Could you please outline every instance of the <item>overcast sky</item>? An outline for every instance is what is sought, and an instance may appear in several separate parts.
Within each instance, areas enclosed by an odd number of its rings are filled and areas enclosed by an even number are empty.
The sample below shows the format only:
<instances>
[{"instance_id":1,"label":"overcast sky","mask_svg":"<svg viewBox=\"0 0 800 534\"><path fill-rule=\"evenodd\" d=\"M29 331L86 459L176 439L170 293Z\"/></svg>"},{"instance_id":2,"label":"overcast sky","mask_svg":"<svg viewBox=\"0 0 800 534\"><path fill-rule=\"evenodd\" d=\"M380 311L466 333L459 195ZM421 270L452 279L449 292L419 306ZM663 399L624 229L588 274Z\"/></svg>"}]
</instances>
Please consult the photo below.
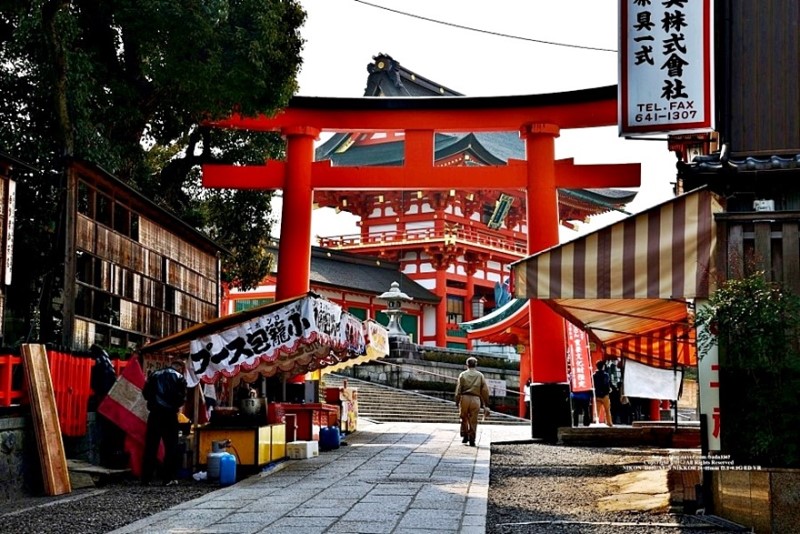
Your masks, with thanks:
<instances>
[{"instance_id":1,"label":"overcast sky","mask_svg":"<svg viewBox=\"0 0 800 534\"><path fill-rule=\"evenodd\" d=\"M305 40L299 95L357 97L363 95L367 77L367 66L378 53L388 54L412 71L468 96L494 96L550 93L617 84L618 0L325 0L300 0L309 17L300 32ZM675 174L675 156L666 149L666 141L639 141L620 139L615 127L563 131L556 143L556 158L574 158L577 163L642 163L642 189L628 210L640 211L670 198ZM324 236L357 233L353 216L322 209L315 211L312 233ZM572 239L583 233L618 220L622 215L612 214L593 218L590 225L581 225L580 232L561 230L561 241Z\"/></svg>"}]
</instances>

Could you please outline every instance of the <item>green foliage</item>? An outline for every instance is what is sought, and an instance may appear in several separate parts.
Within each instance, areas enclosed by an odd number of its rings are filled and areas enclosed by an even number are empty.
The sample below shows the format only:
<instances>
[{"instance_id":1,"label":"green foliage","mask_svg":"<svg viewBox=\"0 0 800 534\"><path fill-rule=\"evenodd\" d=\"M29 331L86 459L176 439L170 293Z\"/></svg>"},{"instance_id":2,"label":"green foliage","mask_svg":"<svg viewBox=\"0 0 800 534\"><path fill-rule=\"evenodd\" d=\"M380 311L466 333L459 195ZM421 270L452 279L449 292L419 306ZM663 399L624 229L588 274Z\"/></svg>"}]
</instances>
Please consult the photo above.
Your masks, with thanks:
<instances>
[{"instance_id":1,"label":"green foliage","mask_svg":"<svg viewBox=\"0 0 800 534\"><path fill-rule=\"evenodd\" d=\"M260 253L271 232L270 192L207 191L199 187L199 166L207 161L240 164L262 163L266 158L280 156L283 149L279 137L273 134L210 130L201 126L207 120L229 116L234 111L247 115L270 114L285 106L297 88L296 78L303 41L298 32L306 17L297 0L200 0L192 2L165 0L68 1L3 0L0 16L0 150L43 171L18 177L17 241L26 245L26 254L17 254L14 277L19 293L9 304L33 310L36 300L58 299L45 286L57 287L61 252L53 247L61 222L62 185L60 172L65 156L88 160L124 180L167 209L209 233L234 255L222 261L229 279L247 289L268 275L269 261Z\"/></svg>"},{"instance_id":2,"label":"green foliage","mask_svg":"<svg viewBox=\"0 0 800 534\"><path fill-rule=\"evenodd\" d=\"M456 354L434 351L436 350L426 350L422 352L422 360L437 362L464 365L468 355ZM479 367L519 371L519 362L516 362L494 357L478 356L474 354L469 354L477 357Z\"/></svg>"},{"instance_id":3,"label":"green foliage","mask_svg":"<svg viewBox=\"0 0 800 534\"><path fill-rule=\"evenodd\" d=\"M455 381L449 382L425 381L408 378L403 381L403 389L408 390L416 390L433 391L454 393L456 385Z\"/></svg>"},{"instance_id":4,"label":"green foliage","mask_svg":"<svg viewBox=\"0 0 800 534\"><path fill-rule=\"evenodd\" d=\"M742 279L729 280L710 297L708 305L698 311L695 319L696 325L705 327L698 330L698 349L702 357L713 346L718 345L720 356L720 389L722 446L740 464L780 467L800 467L800 415L794 408L800 388L800 298L776 284L765 281L764 273L759 272Z\"/></svg>"}]
</instances>

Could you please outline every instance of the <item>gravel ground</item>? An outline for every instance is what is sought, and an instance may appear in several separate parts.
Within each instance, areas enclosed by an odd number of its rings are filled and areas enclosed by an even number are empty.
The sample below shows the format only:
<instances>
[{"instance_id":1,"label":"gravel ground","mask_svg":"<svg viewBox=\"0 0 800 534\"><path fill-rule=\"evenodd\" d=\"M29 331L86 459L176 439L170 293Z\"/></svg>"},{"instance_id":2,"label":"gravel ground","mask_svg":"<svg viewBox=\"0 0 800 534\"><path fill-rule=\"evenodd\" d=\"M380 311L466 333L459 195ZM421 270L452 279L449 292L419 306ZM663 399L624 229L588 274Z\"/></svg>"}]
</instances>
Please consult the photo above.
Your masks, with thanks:
<instances>
[{"instance_id":1,"label":"gravel ground","mask_svg":"<svg viewBox=\"0 0 800 534\"><path fill-rule=\"evenodd\" d=\"M0 531L4 534L95 534L106 533L186 501L194 499L219 488L219 486L203 482L183 481L177 486L165 487L156 485L144 487L136 480L121 480L93 488L75 490L66 496L24 498L0 504Z\"/></svg>"},{"instance_id":2,"label":"gravel ground","mask_svg":"<svg viewBox=\"0 0 800 534\"><path fill-rule=\"evenodd\" d=\"M487 534L559 533L604 534L648 534L705 533L714 534L733 531L712 528L691 516L661 512L604 512L597 508L597 500L611 493L607 483L608 479L625 471L624 465L642 464L653 458L658 451L627 449L597 449L554 446L536 443L494 444L492 454L487 521ZM184 481L177 487L142 486L134 480L114 482L101 487L75 490L67 496L30 498L0 503L0 531L4 534L86 534L105 533L185 501L192 500L219 487L205 482Z\"/></svg>"},{"instance_id":3,"label":"gravel ground","mask_svg":"<svg viewBox=\"0 0 800 534\"><path fill-rule=\"evenodd\" d=\"M521 534L525 533L548 534L578 533L585 534L636 534L721 533L735 531L715 527L693 516L664 511L602 511L598 504L599 499L613 495L609 479L668 454L665 450L640 449L580 448L531 443L493 444L490 473L490 485L487 515L487 534Z\"/></svg>"}]
</instances>

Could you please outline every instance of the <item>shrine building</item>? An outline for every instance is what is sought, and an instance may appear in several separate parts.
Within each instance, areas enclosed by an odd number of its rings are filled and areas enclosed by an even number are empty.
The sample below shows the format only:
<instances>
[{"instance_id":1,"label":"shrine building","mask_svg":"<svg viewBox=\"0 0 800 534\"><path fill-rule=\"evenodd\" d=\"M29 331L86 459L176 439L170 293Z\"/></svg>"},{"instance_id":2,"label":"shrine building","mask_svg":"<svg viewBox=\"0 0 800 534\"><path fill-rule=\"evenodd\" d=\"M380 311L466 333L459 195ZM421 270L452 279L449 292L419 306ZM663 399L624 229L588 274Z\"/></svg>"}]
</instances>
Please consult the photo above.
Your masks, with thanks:
<instances>
[{"instance_id":1,"label":"shrine building","mask_svg":"<svg viewBox=\"0 0 800 534\"><path fill-rule=\"evenodd\" d=\"M409 293L410 281L439 298L438 304L409 302L404 328L419 345L523 355L530 353L529 307L509 296L510 265L528 255L528 229L526 192L518 188L493 188L489 181L480 188L420 189L404 188L379 190L369 189L315 188L313 194L314 207L329 207L359 216L359 232L353 235L331 235L319 237L322 250L347 252L396 265L403 292ZM526 143L518 131L457 132L435 132L432 146L434 167L492 167L508 165L510 160L525 160ZM406 158L405 130L338 131L315 149L314 160L330 162L331 167L402 167ZM365 97L427 97L463 95L401 66L391 56L380 54L369 64ZM558 187L558 223L572 229L575 223L612 210L620 210L635 197L636 191L618 189ZM252 299L273 298L275 285L268 279L259 289L245 292L230 290L223 300L223 314L242 309ZM353 297L339 287L339 295L325 295L348 309ZM491 312L495 320L477 325L472 322ZM359 294L362 281L352 280L352 296ZM314 288L315 259L312 253L310 284ZM530 365L523 365L522 373L530 373Z\"/></svg>"}]
</instances>

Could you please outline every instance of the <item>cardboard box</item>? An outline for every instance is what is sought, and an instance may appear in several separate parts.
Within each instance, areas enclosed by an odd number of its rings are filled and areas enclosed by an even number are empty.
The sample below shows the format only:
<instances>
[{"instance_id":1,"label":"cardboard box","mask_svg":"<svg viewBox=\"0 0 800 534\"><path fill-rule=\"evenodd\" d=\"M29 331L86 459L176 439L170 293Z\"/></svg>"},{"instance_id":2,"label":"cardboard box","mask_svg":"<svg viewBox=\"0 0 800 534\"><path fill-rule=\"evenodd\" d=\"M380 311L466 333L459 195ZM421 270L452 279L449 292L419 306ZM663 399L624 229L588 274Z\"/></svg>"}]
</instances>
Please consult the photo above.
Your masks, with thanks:
<instances>
[{"instance_id":1,"label":"cardboard box","mask_svg":"<svg viewBox=\"0 0 800 534\"><path fill-rule=\"evenodd\" d=\"M318 441L294 441L286 444L286 448L287 456L292 459L302 459L315 457L319 455Z\"/></svg>"}]
</instances>

